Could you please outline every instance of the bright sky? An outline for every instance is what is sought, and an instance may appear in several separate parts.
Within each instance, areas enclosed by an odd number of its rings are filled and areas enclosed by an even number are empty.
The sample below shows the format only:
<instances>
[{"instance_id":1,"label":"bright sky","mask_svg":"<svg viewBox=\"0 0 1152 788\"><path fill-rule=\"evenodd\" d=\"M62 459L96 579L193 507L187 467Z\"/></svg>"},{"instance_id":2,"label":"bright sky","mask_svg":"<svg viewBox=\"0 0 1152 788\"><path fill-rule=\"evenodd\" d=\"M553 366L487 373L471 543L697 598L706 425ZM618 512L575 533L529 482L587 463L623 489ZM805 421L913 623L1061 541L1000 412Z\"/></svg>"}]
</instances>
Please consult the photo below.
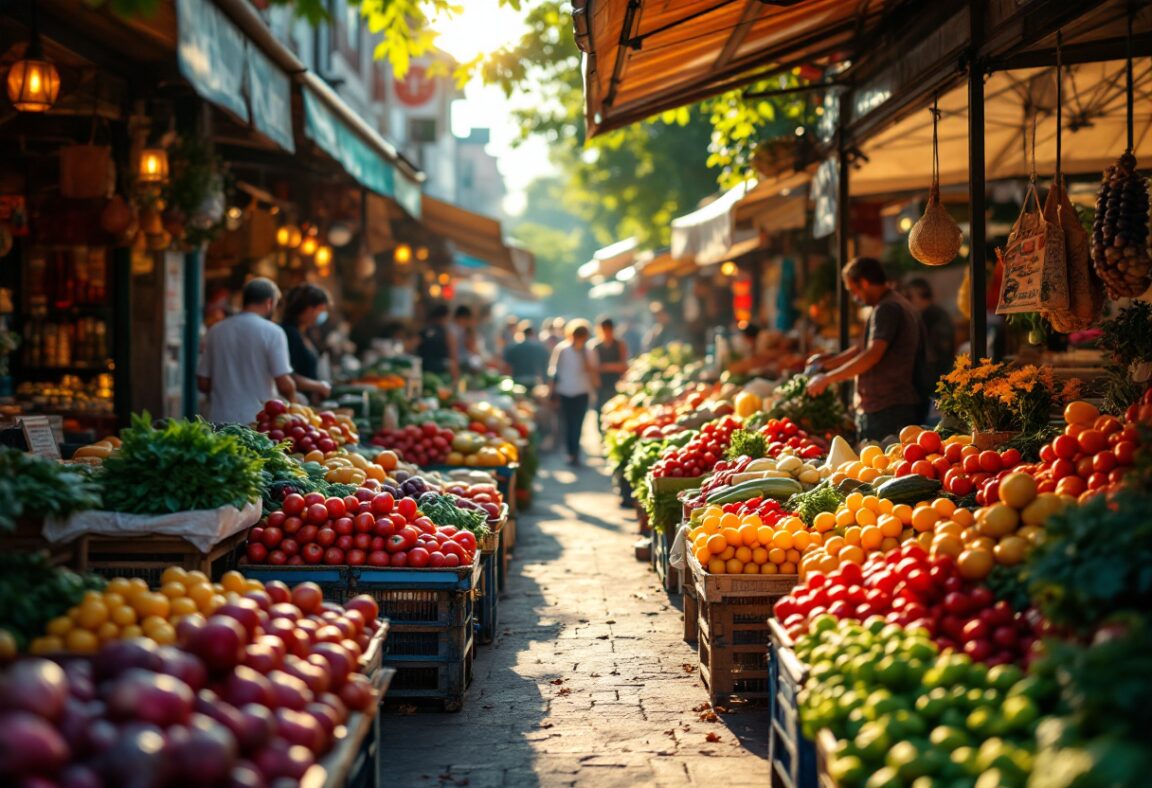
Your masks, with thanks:
<instances>
[{"instance_id":1,"label":"bright sky","mask_svg":"<svg viewBox=\"0 0 1152 788\"><path fill-rule=\"evenodd\" d=\"M477 78L465 88L465 99L455 103L453 110L453 131L460 136L468 135L470 128L491 128L491 143L488 149L498 160L509 193L503 206L510 215L520 214L524 207L524 189L535 178L552 170L545 141L535 138L516 147L512 145L519 135L519 130L510 113L513 107L531 105L533 97L522 95L507 100L498 88L486 86ZM526 29L520 14L499 4L499 0L467 0L459 4L463 7L462 13L450 19L434 21L433 27L439 32L437 46L463 62L518 40Z\"/></svg>"}]
</instances>

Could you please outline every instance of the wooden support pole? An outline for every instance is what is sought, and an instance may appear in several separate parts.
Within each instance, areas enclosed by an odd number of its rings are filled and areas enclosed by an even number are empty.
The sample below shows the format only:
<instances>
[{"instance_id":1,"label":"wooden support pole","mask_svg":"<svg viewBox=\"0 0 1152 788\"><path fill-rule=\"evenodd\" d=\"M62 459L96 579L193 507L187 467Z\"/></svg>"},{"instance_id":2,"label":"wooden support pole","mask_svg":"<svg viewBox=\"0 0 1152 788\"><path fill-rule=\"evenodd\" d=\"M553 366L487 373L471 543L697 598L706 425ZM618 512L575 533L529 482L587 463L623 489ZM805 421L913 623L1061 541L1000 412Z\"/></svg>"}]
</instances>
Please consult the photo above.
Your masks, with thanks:
<instances>
[{"instance_id":1,"label":"wooden support pole","mask_svg":"<svg viewBox=\"0 0 1152 788\"><path fill-rule=\"evenodd\" d=\"M975 2L970 5L971 21L971 58L969 63L968 86L970 220L970 355L974 362L988 356L986 300L987 277L986 272L986 207L985 140L984 68L979 52L983 37L984 2Z\"/></svg>"}]
</instances>

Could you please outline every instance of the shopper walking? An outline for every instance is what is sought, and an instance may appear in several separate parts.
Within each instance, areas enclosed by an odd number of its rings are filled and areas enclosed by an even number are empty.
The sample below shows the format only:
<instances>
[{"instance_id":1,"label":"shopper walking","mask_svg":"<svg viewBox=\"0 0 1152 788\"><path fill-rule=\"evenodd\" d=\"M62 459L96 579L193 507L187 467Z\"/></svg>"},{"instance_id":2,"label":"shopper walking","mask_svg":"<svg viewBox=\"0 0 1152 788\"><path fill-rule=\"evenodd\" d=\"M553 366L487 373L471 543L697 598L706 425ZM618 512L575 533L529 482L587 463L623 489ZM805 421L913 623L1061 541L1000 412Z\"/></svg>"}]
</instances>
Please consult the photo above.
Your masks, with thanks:
<instances>
[{"instance_id":1,"label":"shopper walking","mask_svg":"<svg viewBox=\"0 0 1152 788\"><path fill-rule=\"evenodd\" d=\"M588 345L590 331L586 321L570 321L568 325L568 338L557 346L552 355L549 371L552 379L553 394L559 403L560 415L569 465L576 466L580 464L580 441L591 395L599 387L594 355Z\"/></svg>"},{"instance_id":2,"label":"shopper walking","mask_svg":"<svg viewBox=\"0 0 1152 788\"><path fill-rule=\"evenodd\" d=\"M515 341L506 347L503 354L504 361L514 382L530 389L541 383L547 375L550 358L548 350L535 336L535 329L529 321L523 321L520 325Z\"/></svg>"},{"instance_id":3,"label":"shopper walking","mask_svg":"<svg viewBox=\"0 0 1152 788\"><path fill-rule=\"evenodd\" d=\"M323 288L313 284L304 284L290 290L285 297L285 308L281 325L287 338L290 361L297 390L316 404L331 395L331 385L323 380L319 370L320 353L309 335L310 328L322 325L327 321L330 302L328 294Z\"/></svg>"},{"instance_id":4,"label":"shopper walking","mask_svg":"<svg viewBox=\"0 0 1152 788\"><path fill-rule=\"evenodd\" d=\"M924 330L919 314L909 301L893 289L880 262L874 258L860 257L849 262L841 272L845 286L855 302L871 307L862 344L837 354L820 355L810 359L810 364L824 370L811 378L807 390L810 395L818 396L831 385L854 378L856 382L856 408L860 440L879 441L898 434L902 427L920 422L922 394L916 379L923 365L924 345Z\"/></svg>"},{"instance_id":5,"label":"shopper walking","mask_svg":"<svg viewBox=\"0 0 1152 788\"><path fill-rule=\"evenodd\" d=\"M601 417L606 403L616 395L618 385L628 367L629 349L625 341L616 336L614 320L604 317L599 320L599 338L591 345L596 357L599 382L597 393L597 412ZM598 426L602 427L598 419Z\"/></svg>"},{"instance_id":6,"label":"shopper walking","mask_svg":"<svg viewBox=\"0 0 1152 788\"><path fill-rule=\"evenodd\" d=\"M295 399L297 388L293 379L286 334L271 319L280 298L280 291L273 281L257 277L246 284L242 292L243 311L219 322L207 332L197 372L198 389L208 397L206 417L213 423L252 423L267 400L279 395L290 403Z\"/></svg>"},{"instance_id":7,"label":"shopper walking","mask_svg":"<svg viewBox=\"0 0 1152 788\"><path fill-rule=\"evenodd\" d=\"M428 317L428 325L421 331L416 351L417 355L421 358L423 371L439 375L449 374L454 382L459 379L458 347L455 334L448 322L450 311L448 304L438 303L431 308Z\"/></svg>"}]
</instances>

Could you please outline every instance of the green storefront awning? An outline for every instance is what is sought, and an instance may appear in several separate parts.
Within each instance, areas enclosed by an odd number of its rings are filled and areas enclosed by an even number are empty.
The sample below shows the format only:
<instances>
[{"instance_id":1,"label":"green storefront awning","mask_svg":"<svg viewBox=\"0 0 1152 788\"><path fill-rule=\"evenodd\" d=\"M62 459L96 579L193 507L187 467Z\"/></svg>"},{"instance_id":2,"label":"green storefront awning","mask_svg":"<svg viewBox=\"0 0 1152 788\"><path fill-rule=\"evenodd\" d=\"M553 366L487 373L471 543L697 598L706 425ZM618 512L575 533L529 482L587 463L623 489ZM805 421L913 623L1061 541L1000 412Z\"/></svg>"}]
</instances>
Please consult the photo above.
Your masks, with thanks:
<instances>
[{"instance_id":1,"label":"green storefront awning","mask_svg":"<svg viewBox=\"0 0 1152 788\"><path fill-rule=\"evenodd\" d=\"M346 119L352 110L342 111L343 101L314 74L303 75L304 133L345 169L347 173L363 186L383 196L392 198L414 218L421 217L421 187L419 181L410 175L398 164L399 156L395 149L373 130L361 121L360 128L355 128Z\"/></svg>"},{"instance_id":2,"label":"green storefront awning","mask_svg":"<svg viewBox=\"0 0 1152 788\"><path fill-rule=\"evenodd\" d=\"M295 152L293 133L290 77L268 57L215 5L205 0L177 0L178 43L177 59L180 72L199 95L254 128L285 151Z\"/></svg>"}]
</instances>

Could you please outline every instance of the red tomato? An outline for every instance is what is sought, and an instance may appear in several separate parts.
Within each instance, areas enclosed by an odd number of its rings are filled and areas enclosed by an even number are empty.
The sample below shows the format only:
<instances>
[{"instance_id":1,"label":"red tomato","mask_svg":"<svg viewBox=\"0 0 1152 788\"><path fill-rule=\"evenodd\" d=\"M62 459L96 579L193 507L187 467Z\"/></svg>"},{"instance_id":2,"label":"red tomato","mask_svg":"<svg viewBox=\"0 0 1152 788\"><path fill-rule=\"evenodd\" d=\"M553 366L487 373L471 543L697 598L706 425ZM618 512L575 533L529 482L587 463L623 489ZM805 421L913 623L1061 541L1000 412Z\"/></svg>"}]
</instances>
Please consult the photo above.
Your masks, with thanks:
<instances>
[{"instance_id":1,"label":"red tomato","mask_svg":"<svg viewBox=\"0 0 1152 788\"><path fill-rule=\"evenodd\" d=\"M354 530L354 524L351 518L343 517L331 523L330 526L338 536L351 535Z\"/></svg>"},{"instance_id":2,"label":"red tomato","mask_svg":"<svg viewBox=\"0 0 1152 788\"><path fill-rule=\"evenodd\" d=\"M1136 451L1136 445L1133 441L1127 440L1122 440L1113 447L1113 453L1117 461L1117 464L1125 467L1133 465Z\"/></svg>"},{"instance_id":3,"label":"red tomato","mask_svg":"<svg viewBox=\"0 0 1152 788\"><path fill-rule=\"evenodd\" d=\"M931 462L931 463L936 472L938 478L942 478L952 470L952 464L944 457L939 457Z\"/></svg>"},{"instance_id":4,"label":"red tomato","mask_svg":"<svg viewBox=\"0 0 1152 788\"><path fill-rule=\"evenodd\" d=\"M321 494L317 492L311 492L304 496L304 502L306 506L310 507L316 504L323 504L326 498Z\"/></svg>"},{"instance_id":5,"label":"red tomato","mask_svg":"<svg viewBox=\"0 0 1152 788\"><path fill-rule=\"evenodd\" d=\"M388 514L392 512L395 501L392 495L388 493L382 493L375 496L371 501L371 509L372 513L378 516Z\"/></svg>"},{"instance_id":6,"label":"red tomato","mask_svg":"<svg viewBox=\"0 0 1152 788\"><path fill-rule=\"evenodd\" d=\"M344 517L347 512L346 504L342 498L333 497L326 498L324 504L327 510L329 519L338 519Z\"/></svg>"},{"instance_id":7,"label":"red tomato","mask_svg":"<svg viewBox=\"0 0 1152 788\"><path fill-rule=\"evenodd\" d=\"M1106 486L1109 482L1107 474L1101 473L1092 473L1087 480L1087 489L1093 491L1098 490Z\"/></svg>"},{"instance_id":8,"label":"red tomato","mask_svg":"<svg viewBox=\"0 0 1152 788\"><path fill-rule=\"evenodd\" d=\"M1064 459L1062 458L1055 461L1052 466L1052 476L1054 480L1058 482L1062 479L1076 474L1076 468L1070 459Z\"/></svg>"},{"instance_id":9,"label":"red tomato","mask_svg":"<svg viewBox=\"0 0 1152 788\"><path fill-rule=\"evenodd\" d=\"M408 551L407 558L408 565L417 568L422 568L428 566L431 558L431 553L425 547L417 546Z\"/></svg>"},{"instance_id":10,"label":"red tomato","mask_svg":"<svg viewBox=\"0 0 1152 788\"><path fill-rule=\"evenodd\" d=\"M962 463L963 459L963 444L953 443L944 448L944 456L948 461L954 465L958 465Z\"/></svg>"},{"instance_id":11,"label":"red tomato","mask_svg":"<svg viewBox=\"0 0 1152 788\"><path fill-rule=\"evenodd\" d=\"M950 471L945 480L945 487L947 491L954 495L963 497L971 493L973 486L972 479L959 470L955 469Z\"/></svg>"},{"instance_id":12,"label":"red tomato","mask_svg":"<svg viewBox=\"0 0 1152 788\"><path fill-rule=\"evenodd\" d=\"M1076 438L1066 435L1060 435L1055 438L1052 444L1052 448L1055 455L1060 459L1071 460L1079 451L1079 444Z\"/></svg>"},{"instance_id":13,"label":"red tomato","mask_svg":"<svg viewBox=\"0 0 1152 788\"><path fill-rule=\"evenodd\" d=\"M1076 475L1082 478L1087 479L1094 471L1093 462L1094 458L1090 456L1086 456L1076 461Z\"/></svg>"},{"instance_id":14,"label":"red tomato","mask_svg":"<svg viewBox=\"0 0 1152 788\"><path fill-rule=\"evenodd\" d=\"M267 515L266 520L266 525L272 527L283 527L283 525L288 516L284 511L276 511Z\"/></svg>"},{"instance_id":15,"label":"red tomato","mask_svg":"<svg viewBox=\"0 0 1152 788\"><path fill-rule=\"evenodd\" d=\"M306 512L304 519L308 524L320 525L329 521L329 513L327 508L321 501L320 503L310 504Z\"/></svg>"},{"instance_id":16,"label":"red tomato","mask_svg":"<svg viewBox=\"0 0 1152 788\"><path fill-rule=\"evenodd\" d=\"M357 515L354 521L354 530L359 533L370 533L374 532L376 525L376 518L371 512L366 512Z\"/></svg>"},{"instance_id":17,"label":"red tomato","mask_svg":"<svg viewBox=\"0 0 1152 788\"><path fill-rule=\"evenodd\" d=\"M1087 486L1084 480L1077 476L1070 475L1061 479L1057 484L1055 492L1060 495L1070 495L1074 497L1078 497L1086 490Z\"/></svg>"},{"instance_id":18,"label":"red tomato","mask_svg":"<svg viewBox=\"0 0 1152 788\"><path fill-rule=\"evenodd\" d=\"M940 453L942 449L942 442L938 433L931 430L925 430L918 435L916 443L928 454Z\"/></svg>"},{"instance_id":19,"label":"red tomato","mask_svg":"<svg viewBox=\"0 0 1152 788\"><path fill-rule=\"evenodd\" d=\"M301 554L305 563L312 564L318 564L323 560L324 554L324 549L320 544L314 543L304 545Z\"/></svg>"},{"instance_id":20,"label":"red tomato","mask_svg":"<svg viewBox=\"0 0 1152 788\"><path fill-rule=\"evenodd\" d=\"M303 520L298 517L292 516L294 517L286 517L283 522L283 529L285 533L290 535L295 534L302 529L303 525L304 525Z\"/></svg>"},{"instance_id":21,"label":"red tomato","mask_svg":"<svg viewBox=\"0 0 1152 788\"><path fill-rule=\"evenodd\" d=\"M928 453L922 447L917 444L909 444L903 448L903 456L904 460L913 463L924 460Z\"/></svg>"},{"instance_id":22,"label":"red tomato","mask_svg":"<svg viewBox=\"0 0 1152 788\"><path fill-rule=\"evenodd\" d=\"M931 479L937 477L937 472L933 465L926 460L920 460L913 463L911 470L913 474L920 475Z\"/></svg>"},{"instance_id":23,"label":"red tomato","mask_svg":"<svg viewBox=\"0 0 1152 788\"><path fill-rule=\"evenodd\" d=\"M1039 451L1040 460L1044 463L1050 465L1057 459L1055 452L1051 444L1045 444Z\"/></svg>"},{"instance_id":24,"label":"red tomato","mask_svg":"<svg viewBox=\"0 0 1152 788\"><path fill-rule=\"evenodd\" d=\"M1104 450L1107 446L1107 436L1101 431L1094 429L1088 429L1080 433L1077 440L1081 451L1086 454L1093 455Z\"/></svg>"},{"instance_id":25,"label":"red tomato","mask_svg":"<svg viewBox=\"0 0 1152 788\"><path fill-rule=\"evenodd\" d=\"M905 460L903 460L895 466L895 474L897 477L908 476L913 472L911 471L912 464Z\"/></svg>"},{"instance_id":26,"label":"red tomato","mask_svg":"<svg viewBox=\"0 0 1152 788\"><path fill-rule=\"evenodd\" d=\"M1037 487L1038 493L1050 493L1055 492L1056 486L1056 482L1051 479L1046 479L1039 482Z\"/></svg>"},{"instance_id":27,"label":"red tomato","mask_svg":"<svg viewBox=\"0 0 1152 788\"><path fill-rule=\"evenodd\" d=\"M982 471L982 468L978 454L970 454L963 458L962 469L965 473L973 474Z\"/></svg>"},{"instance_id":28,"label":"red tomato","mask_svg":"<svg viewBox=\"0 0 1152 788\"><path fill-rule=\"evenodd\" d=\"M299 544L295 539L287 538L280 543L280 550L285 553L286 556L291 557L299 554L300 550Z\"/></svg>"},{"instance_id":29,"label":"red tomato","mask_svg":"<svg viewBox=\"0 0 1152 788\"><path fill-rule=\"evenodd\" d=\"M324 563L328 565L338 565L346 563L345 558L345 554L343 550L333 547L325 551L324 556Z\"/></svg>"},{"instance_id":30,"label":"red tomato","mask_svg":"<svg viewBox=\"0 0 1152 788\"><path fill-rule=\"evenodd\" d=\"M282 530L278 528L265 528L261 540L268 548L273 548L279 545L284 538L284 534Z\"/></svg>"},{"instance_id":31,"label":"red tomato","mask_svg":"<svg viewBox=\"0 0 1152 788\"><path fill-rule=\"evenodd\" d=\"M287 557L281 550L273 550L268 555L267 559L268 563L275 565L284 565L287 561Z\"/></svg>"},{"instance_id":32,"label":"red tomato","mask_svg":"<svg viewBox=\"0 0 1152 788\"><path fill-rule=\"evenodd\" d=\"M296 541L302 545L306 545L316 540L317 534L319 529L315 526L311 525L307 525L300 528L298 532L295 535Z\"/></svg>"},{"instance_id":33,"label":"red tomato","mask_svg":"<svg viewBox=\"0 0 1152 788\"><path fill-rule=\"evenodd\" d=\"M282 504L282 508L285 514L289 516L298 516L305 510L306 506L304 497L296 493L292 493L284 497Z\"/></svg>"},{"instance_id":34,"label":"red tomato","mask_svg":"<svg viewBox=\"0 0 1152 788\"><path fill-rule=\"evenodd\" d=\"M396 504L397 511L408 521L414 520L418 509L417 502L411 498L401 498Z\"/></svg>"},{"instance_id":35,"label":"red tomato","mask_svg":"<svg viewBox=\"0 0 1152 788\"><path fill-rule=\"evenodd\" d=\"M1093 471L1106 474L1115 468L1119 464L1116 455L1112 452L1105 451L1097 454L1092 458L1092 467Z\"/></svg>"},{"instance_id":36,"label":"red tomato","mask_svg":"<svg viewBox=\"0 0 1152 788\"><path fill-rule=\"evenodd\" d=\"M1012 468L1019 464L1021 460L1020 452L1014 448L1010 448L1001 452L1001 459L1004 468Z\"/></svg>"},{"instance_id":37,"label":"red tomato","mask_svg":"<svg viewBox=\"0 0 1152 788\"><path fill-rule=\"evenodd\" d=\"M251 542L247 545L246 552L247 559L250 563L259 564L264 563L268 556L268 550L264 545L255 542Z\"/></svg>"},{"instance_id":38,"label":"red tomato","mask_svg":"<svg viewBox=\"0 0 1152 788\"><path fill-rule=\"evenodd\" d=\"M329 547L333 545L337 538L337 534L332 528L324 527L325 528L320 528L316 536L316 543L324 547Z\"/></svg>"},{"instance_id":39,"label":"red tomato","mask_svg":"<svg viewBox=\"0 0 1152 788\"><path fill-rule=\"evenodd\" d=\"M980 453L978 457L980 468L989 473L995 473L1002 470L1003 466L1000 455L994 451L988 450Z\"/></svg>"}]
</instances>

